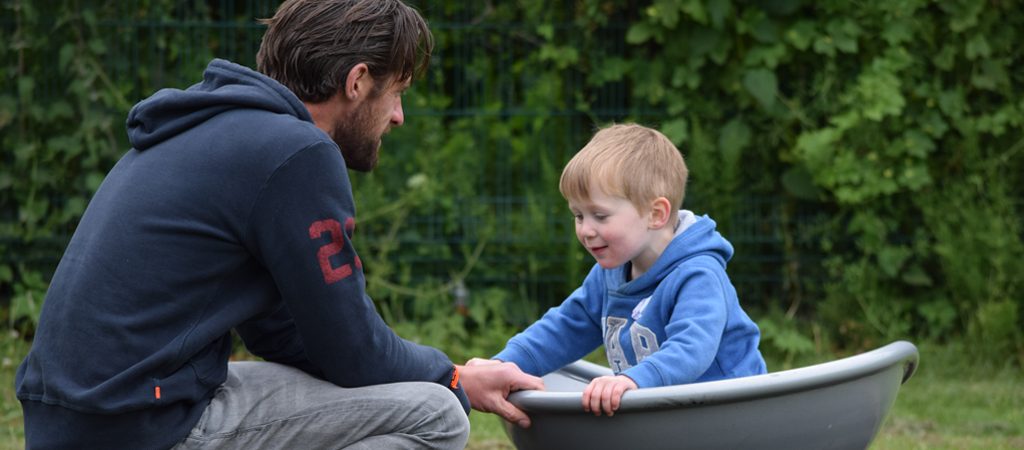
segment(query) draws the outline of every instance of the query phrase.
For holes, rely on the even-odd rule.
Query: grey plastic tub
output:
[[[583,410],[581,404],[582,391],[591,378],[612,373],[608,368],[584,361],[578,361],[544,377],[546,391],[522,391],[511,394],[509,400],[530,415],[533,425],[527,430],[506,423],[506,431],[517,448],[522,450],[569,449],[865,449],[874,438],[894,402],[900,386],[912,376],[918,363],[918,349],[910,342],[898,341],[878,349],[827,363],[762,375],[721,381],[634,390],[625,393],[615,416],[596,416]]]

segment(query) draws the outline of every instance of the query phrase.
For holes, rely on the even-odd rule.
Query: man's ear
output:
[[[358,63],[349,72],[345,80],[343,96],[350,101],[355,101],[364,96],[368,95],[372,88],[372,77],[370,76],[368,66],[364,63]]]
[[[659,197],[650,203],[649,228],[654,229],[659,229],[665,227],[670,221],[675,211],[671,211],[671,204],[669,200],[664,197]]]

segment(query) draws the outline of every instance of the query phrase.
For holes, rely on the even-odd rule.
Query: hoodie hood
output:
[[[612,269],[606,278],[609,288],[627,293],[652,289],[684,260],[699,256],[709,256],[724,269],[734,252],[733,246],[717,231],[715,221],[707,216],[695,217],[691,211],[683,210],[679,212],[680,226],[674,238],[651,268],[640,277],[622,285],[625,278],[625,270],[630,269],[628,264]]]
[[[171,138],[223,112],[238,108],[265,110],[272,113],[287,114],[312,123],[312,118],[305,106],[291,91],[276,81],[249,68],[221,59],[213,59],[204,72],[203,81],[184,90],[176,89],[163,89],[134,106],[129,113],[126,124],[130,144],[137,150],[145,150]]]

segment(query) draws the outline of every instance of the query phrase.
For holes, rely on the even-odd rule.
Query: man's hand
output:
[[[603,376],[593,379],[584,391],[582,398],[582,405],[585,411],[592,412],[597,416],[601,415],[602,411],[609,416],[614,416],[614,411],[619,408],[622,395],[628,390],[637,389],[637,384],[629,377],[622,375],[616,376]]]
[[[498,414],[506,420],[514,423],[523,428],[529,428],[530,420],[526,414],[507,401],[508,393],[520,390],[544,390],[542,379],[524,373],[513,363],[504,362],[474,358],[464,366],[458,366],[462,386],[470,401],[472,408],[479,411]]]

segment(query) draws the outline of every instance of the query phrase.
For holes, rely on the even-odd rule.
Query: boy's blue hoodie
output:
[[[200,417],[217,387],[225,381],[234,328],[252,353],[267,360],[297,367],[341,386],[350,387],[404,381],[428,381],[451,385],[455,366],[441,351],[401,339],[384,323],[367,296],[362,266],[352,241],[356,215],[347,170],[338,146],[314,124],[304,104],[284,86],[257,72],[223,60],[213,60],[206,70],[203,81],[185,90],[164,89],[133,107],[126,122],[132,147],[112,169],[92,199],[56,271],[46,295],[32,349],[17,371],[16,388],[24,410],[26,441],[30,448],[169,448],[185,438]],[[453,391],[468,411],[468,400],[457,382]]]
[[[766,365],[758,348],[760,335],[758,328],[740,306],[736,292],[724,270],[734,248],[716,230],[716,223],[706,216],[698,218],[688,211],[681,211],[679,215],[682,224],[671,242],[649,270],[635,280],[626,279],[631,269],[629,263],[609,270],[595,265],[580,287],[559,306],[551,309],[539,320],[511,339],[496,359],[515,363],[525,372],[540,376],[585,356],[604,343],[609,364],[615,373],[628,376],[641,388],[690,383],[761,374],[766,373]]]

